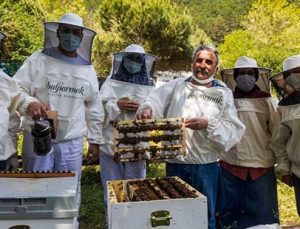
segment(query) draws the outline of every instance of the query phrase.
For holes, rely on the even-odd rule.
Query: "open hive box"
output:
[[[138,161],[143,159],[154,162],[158,162],[167,159],[171,159],[181,155],[185,155],[186,151],[185,146],[185,133],[184,120],[181,118],[170,118],[168,119],[154,119],[140,120],[116,121],[114,124],[115,154],[115,160],[119,162]]]
[[[177,177],[167,177],[165,178],[146,179],[134,180],[117,180],[108,182],[108,220],[110,229],[133,228],[140,228],[139,229],[156,227],[163,228],[183,228],[187,229],[197,228],[204,229],[208,227],[207,218],[207,201],[206,197]]]

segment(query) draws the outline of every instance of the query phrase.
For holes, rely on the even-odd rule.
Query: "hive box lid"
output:
[[[36,197],[54,197],[75,196],[76,194],[78,179],[76,175],[75,177],[43,178],[0,178],[0,187],[2,187],[0,190],[0,198],[18,198],[31,197],[29,198]]]

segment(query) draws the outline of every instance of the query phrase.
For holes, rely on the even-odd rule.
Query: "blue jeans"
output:
[[[219,167],[216,161],[212,163],[204,164],[180,164],[166,163],[166,172],[167,176],[177,176],[186,182],[207,197],[208,205],[208,221],[209,229],[214,229],[216,222],[215,218],[217,197],[217,193],[219,174]]]
[[[223,168],[221,166],[221,200],[220,219],[219,223],[221,228],[245,228],[257,225],[279,223],[278,201],[277,194],[276,177],[272,169],[258,179],[252,180],[249,176],[246,181],[233,175]]]
[[[294,191],[295,192],[296,204],[298,214],[300,217],[300,178],[299,178],[293,174]]]
[[[7,161],[9,160],[3,160],[1,161],[0,162],[0,171],[6,171],[7,169]]]

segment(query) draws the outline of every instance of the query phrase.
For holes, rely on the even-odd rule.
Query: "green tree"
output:
[[[187,11],[184,5],[179,5],[172,3],[168,0],[155,0],[151,1],[145,0],[138,1],[126,0],[104,0],[100,2],[97,20],[99,23],[99,27],[98,31],[99,35],[96,41],[96,47],[94,57],[99,61],[96,66],[100,69],[102,74],[107,74],[111,63],[111,53],[122,50],[128,45],[132,43],[136,43],[142,45],[147,51],[159,56],[161,63],[174,63],[171,67],[178,66],[178,62],[183,62],[186,67],[192,48],[189,42],[190,35],[192,32],[191,22],[192,20]],[[170,64],[167,64],[167,68],[169,68]]]
[[[34,52],[41,48],[43,43],[42,35],[43,33],[42,23],[44,19],[43,11],[41,6],[37,0],[2,0],[0,6],[0,31],[2,31],[7,35],[7,39],[5,43],[5,49],[4,56],[1,57],[5,60],[8,60],[14,62],[21,62]]]
[[[256,0],[253,5],[246,18],[242,23],[243,27],[243,30],[233,32],[225,37],[225,42],[219,46],[224,66],[230,67],[234,65],[234,61],[241,55],[247,55],[256,59],[261,66],[269,67],[273,68],[274,72],[279,72],[282,68],[282,61],[287,57],[291,55],[298,54],[300,51],[300,33],[299,35],[300,27],[299,23],[300,17],[300,8],[294,3],[290,3],[286,0],[279,0],[275,1],[269,0]]]
[[[86,7],[85,0],[39,0],[40,4],[42,7],[47,21],[58,21],[63,14],[70,12],[75,13],[82,17],[84,19],[87,17],[88,13]]]
[[[234,30],[241,28],[240,22],[243,18],[248,12],[251,6],[252,0],[200,0],[181,0],[186,3],[191,14],[193,18],[193,23],[199,28],[205,31],[212,40],[214,42],[218,44],[223,42],[224,36]]]

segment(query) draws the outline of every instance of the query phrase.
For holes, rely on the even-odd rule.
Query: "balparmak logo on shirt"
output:
[[[52,90],[51,91],[56,93],[61,92],[65,92],[69,93],[78,94],[84,95],[84,87],[78,88],[74,87],[64,86],[64,83],[60,82],[56,84],[51,84],[49,81],[48,84],[48,90]]]
[[[216,103],[222,106],[223,104],[223,98],[222,96],[216,97],[206,95],[199,91],[195,90],[193,90],[188,97],[188,99],[200,100],[201,99],[207,101],[211,101]]]

